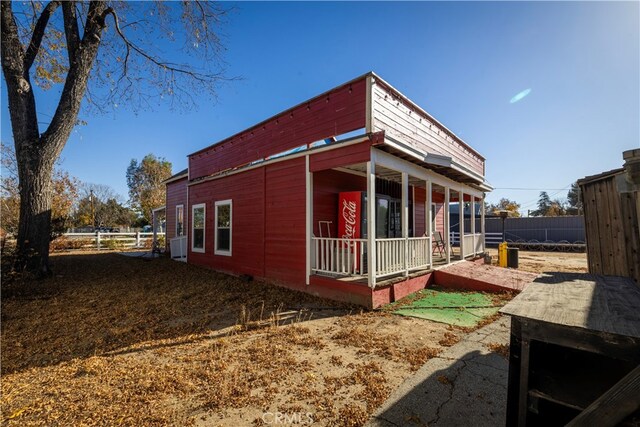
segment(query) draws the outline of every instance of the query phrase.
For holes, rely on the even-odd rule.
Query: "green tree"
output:
[[[494,214],[492,215],[497,215],[499,211],[508,211],[509,217],[520,217],[519,209],[521,205],[507,198],[501,198],[499,202],[495,204],[489,204],[487,207],[487,213]]]
[[[540,194],[539,199],[537,203],[537,209],[531,212],[531,216],[545,216],[549,210],[551,206],[551,199],[546,191],[542,191]]]
[[[75,226],[106,226],[110,227],[119,226],[130,226],[135,219],[135,213],[130,209],[124,206],[119,197],[111,187],[101,184],[86,183],[82,186],[81,197],[78,202],[74,217]]]
[[[49,238],[51,227],[54,165],[76,124],[83,99],[89,101],[84,105],[100,110],[125,105],[132,109],[142,108],[159,99],[171,99],[172,105],[189,107],[194,101],[194,93],[215,95],[219,83],[225,79],[220,56],[222,46],[218,31],[225,12],[217,3],[197,1],[175,2],[55,1],[48,2],[34,1],[26,2],[0,1],[0,52],[16,155],[20,195],[19,221],[17,240],[18,268],[25,267],[41,275],[49,274]],[[41,129],[40,109],[36,108],[35,84],[44,89],[55,88],[60,90],[60,98],[45,129]],[[192,61],[181,63],[164,57],[164,53],[182,49]]]
[[[583,212],[583,206],[581,196],[581,190],[577,182],[574,182],[569,190],[567,194],[567,213],[571,215],[581,215]]]
[[[140,213],[143,218],[148,222],[152,222],[152,210],[165,205],[166,186],[162,183],[172,175],[171,168],[171,163],[162,158],[158,158],[151,153],[144,157],[139,164],[136,159],[132,159],[126,173],[130,199],[129,202],[132,208]]]
[[[561,200],[557,199],[553,199],[555,200],[551,201],[549,206],[547,210],[544,215],[545,216],[563,216],[567,214],[566,208],[564,203]]]

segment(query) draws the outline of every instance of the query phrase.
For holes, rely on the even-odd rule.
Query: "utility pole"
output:
[[[94,230],[95,228],[95,213],[94,200],[93,191],[91,188],[90,193],[91,212],[92,219],[92,223]]]

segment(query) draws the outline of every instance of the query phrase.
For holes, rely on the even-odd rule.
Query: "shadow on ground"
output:
[[[289,320],[302,321],[312,313],[314,317],[344,315],[353,308],[306,294],[254,281],[250,282],[209,270],[163,258],[151,260],[127,257],[115,253],[63,254],[51,256],[55,275],[47,280],[11,279],[2,282],[2,375],[35,367],[51,365],[76,358],[83,358],[97,355],[138,351],[210,338],[218,334],[227,334],[248,319],[268,321],[272,313],[296,310]]]

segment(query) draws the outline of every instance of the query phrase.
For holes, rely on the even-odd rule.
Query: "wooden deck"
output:
[[[507,414],[507,425],[539,425],[598,426],[631,425],[631,418],[640,414],[640,292],[640,288],[631,278],[599,276],[584,274],[550,273],[538,278],[499,312],[512,316]]]
[[[514,316],[523,317],[548,323],[588,329],[601,332],[640,338],[640,287],[630,278],[563,273],[543,274],[523,293],[504,307],[501,312]]]

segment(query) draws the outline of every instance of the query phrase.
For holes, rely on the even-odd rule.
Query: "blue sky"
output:
[[[171,161],[175,172],[186,167],[186,155],[232,134],[363,73],[372,70],[415,101],[487,158],[487,180],[497,189],[488,195],[489,202],[505,196],[522,204],[522,210],[534,209],[540,190],[547,190],[552,197],[565,197],[568,185],[579,178],[622,166],[622,151],[640,147],[640,11],[638,2],[439,3],[435,2],[251,3],[237,3],[225,27],[228,73],[243,78],[220,89],[216,104],[204,98],[196,111],[172,112],[167,104],[135,115],[123,105],[104,115],[80,115],[88,124],[75,129],[62,155],[62,167],[83,181],[109,185],[126,198],[127,192],[125,173],[130,160],[152,153]],[[42,122],[52,114],[58,92],[54,89],[37,99]],[[12,142],[5,93],[2,97],[2,141]],[[530,94],[511,104],[513,97],[529,88]],[[506,188],[529,188],[534,190],[512,190]]]

